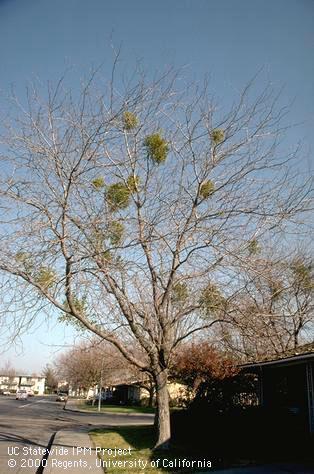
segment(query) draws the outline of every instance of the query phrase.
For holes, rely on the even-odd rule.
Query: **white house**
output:
[[[0,375],[0,391],[9,391],[15,393],[17,389],[22,389],[31,390],[34,394],[43,395],[45,388],[45,377],[34,375],[21,375],[17,374],[13,375]]]

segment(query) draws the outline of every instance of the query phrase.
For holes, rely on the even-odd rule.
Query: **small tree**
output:
[[[268,87],[257,96],[250,83],[226,113],[217,108],[206,88],[176,88],[176,75],[171,72],[151,82],[142,77],[122,91],[116,84],[95,86],[96,74],[83,86],[79,94],[64,90],[62,81],[42,99],[37,92],[28,96],[28,106],[22,106],[15,100],[18,110],[11,122],[2,123],[2,175],[0,179],[0,204],[3,211],[1,226],[0,268],[11,286],[16,285],[19,300],[34,299],[29,306],[41,310],[50,305],[68,322],[85,328],[115,346],[127,360],[140,370],[149,372],[155,384],[157,405],[156,424],[158,431],[156,447],[167,447],[170,439],[170,426],[167,381],[174,351],[183,340],[226,319],[225,301],[232,293],[237,270],[246,263],[241,256],[249,241],[272,234],[308,207],[310,185],[292,170],[298,159],[297,153],[283,154],[278,151],[283,131],[281,120],[286,110],[279,110],[274,96]]]
[[[85,343],[81,343],[73,348],[61,354],[55,363],[58,371],[67,382],[72,389],[81,391],[82,390],[88,394],[89,389],[98,384],[102,373],[104,371],[102,357],[99,351],[95,350]]]
[[[132,364],[127,361],[118,350],[103,341],[100,345],[97,341],[93,340],[89,342],[82,342],[73,348],[61,354],[56,361],[55,365],[62,376],[73,388],[84,390],[87,394],[89,389],[100,383],[101,379],[103,384],[109,386],[127,382],[131,383],[135,382],[144,387],[148,390],[147,380],[149,377],[141,372]]]
[[[56,371],[48,364],[47,364],[44,369],[41,376],[45,377],[45,390],[49,393],[53,393],[57,390],[58,386],[58,377]]]

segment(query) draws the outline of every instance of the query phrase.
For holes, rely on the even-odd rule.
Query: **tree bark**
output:
[[[154,449],[168,449],[170,444],[171,431],[170,426],[170,418],[169,401],[169,397],[167,385],[168,375],[167,370],[163,369],[165,370],[160,371],[155,375],[156,391],[156,405],[155,425],[157,429],[158,437]]]
[[[148,405],[149,407],[153,407],[154,397],[154,388],[153,386],[149,388],[149,396]]]

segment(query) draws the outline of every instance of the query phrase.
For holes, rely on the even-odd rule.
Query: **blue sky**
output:
[[[213,93],[226,102],[262,67],[261,81],[268,79],[279,89],[283,85],[282,101],[287,103],[293,101],[289,122],[300,124],[291,132],[290,140],[304,140],[310,157],[313,149],[314,95],[314,0],[131,0],[0,0],[0,91],[8,94],[13,84],[18,95],[23,96],[26,82],[37,76],[43,82],[58,79],[69,65],[75,67],[78,77],[94,66],[110,63],[112,57],[109,45],[111,36],[116,45],[122,45],[121,61],[125,69],[131,68],[136,59],[141,59],[144,67],[149,71],[163,69],[166,65],[187,66],[186,73],[191,79],[199,80],[206,74],[210,76]],[[0,356],[0,362],[10,359],[13,364],[28,371],[40,370],[51,358],[52,346],[71,342],[72,332],[51,322],[49,328],[46,323],[24,338],[24,353],[16,355],[13,349]]]

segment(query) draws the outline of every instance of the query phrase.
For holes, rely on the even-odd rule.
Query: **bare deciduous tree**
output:
[[[106,343],[99,343],[96,341],[83,342],[61,354],[55,362],[58,372],[75,390],[82,389],[88,394],[88,390],[99,384],[101,379],[103,386],[109,386],[126,383],[137,383],[142,386],[147,386],[148,379],[148,375],[141,372],[132,364],[127,361],[118,350]]]
[[[169,408],[167,387],[168,371],[174,349],[186,338],[224,319],[220,286],[231,292],[239,261],[243,262],[244,249],[254,241],[294,224],[297,216],[308,208],[310,185],[294,167],[298,161],[298,151],[287,153],[280,148],[284,128],[281,121],[287,110],[278,108],[276,98],[268,86],[257,95],[253,84],[249,84],[226,113],[214,103],[206,86],[185,86],[178,75],[169,72],[152,82],[141,76],[119,87],[111,82],[97,86],[95,74],[83,85],[79,93],[66,90],[62,81],[43,98],[36,93],[29,93],[27,106],[15,101],[18,111],[2,130],[0,204],[2,209],[0,267],[7,277],[5,291],[28,302],[28,316],[51,307],[66,320],[82,326],[115,346],[131,364],[151,374],[156,388],[158,437],[155,447],[167,447],[170,437]]]
[[[47,364],[44,368],[42,372],[42,376],[45,377],[45,389],[48,393],[52,393],[56,391],[58,387],[58,385],[59,377],[54,369],[51,365]]]
[[[101,377],[101,372],[105,370],[102,365],[102,360],[98,351],[93,350],[83,343],[61,354],[55,362],[55,365],[62,377],[72,389],[81,391],[82,390],[88,393],[88,390],[98,384]]]
[[[268,356],[273,356],[298,347],[302,343],[313,340],[314,318],[313,296],[314,290],[313,266],[311,258],[299,252],[294,252],[289,256],[284,258],[273,255],[269,251],[267,257],[259,254],[248,258],[246,269],[241,272],[239,290],[229,301],[228,313],[231,324],[227,327],[220,326],[220,334],[224,346],[240,354],[246,359],[254,360]]]
[[[7,384],[8,391],[9,390],[14,390],[16,386],[16,380],[15,380],[17,376],[17,370],[14,368],[9,360],[7,360],[4,365],[4,366],[0,368],[0,373],[1,375],[7,377],[2,381]]]

